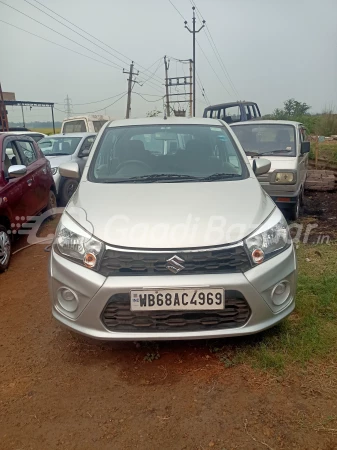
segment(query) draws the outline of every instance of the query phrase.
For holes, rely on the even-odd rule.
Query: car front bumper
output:
[[[192,275],[139,276],[105,277],[70,261],[60,256],[52,249],[49,267],[49,287],[52,304],[52,314],[62,324],[76,332],[94,338],[104,340],[160,340],[203,339],[254,334],[273,326],[293,312],[297,278],[297,266],[295,252],[293,245],[280,254],[258,266],[244,273]],[[232,290],[239,291],[244,297],[250,308],[251,312],[249,319],[244,325],[234,328],[212,329],[192,331],[177,330],[173,331],[109,331],[102,322],[102,312],[113,294],[129,294],[131,289],[171,288],[173,289],[190,287],[197,288],[209,288],[222,286],[225,291]],[[78,299],[78,309],[74,312],[67,312],[60,305],[58,301],[58,290],[63,287],[71,288],[76,294]],[[272,291],[276,284],[286,279],[290,287],[290,292],[288,300],[280,306],[275,306],[271,300]]]

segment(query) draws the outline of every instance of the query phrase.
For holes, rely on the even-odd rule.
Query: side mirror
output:
[[[80,158],[89,156],[91,148],[92,147],[90,147],[82,149],[80,153],[79,152],[78,157],[80,157]]]
[[[260,158],[255,158],[253,161],[253,165],[252,167],[254,172],[256,176],[263,175],[263,174],[268,173],[271,167],[271,163],[268,159]]]
[[[26,174],[27,172],[27,167],[23,165],[13,165],[8,168],[8,177],[11,178],[17,178],[22,176]]]
[[[301,153],[302,155],[310,152],[310,143],[309,141],[305,141],[301,143]]]
[[[60,175],[66,178],[80,179],[80,172],[78,164],[74,162],[69,162],[67,163],[61,164],[59,167],[59,171]]]

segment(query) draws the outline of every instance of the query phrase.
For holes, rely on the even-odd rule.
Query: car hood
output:
[[[53,156],[49,156],[45,155],[46,157],[50,162],[52,168],[57,167],[58,167],[62,164],[71,161],[72,157],[72,155],[67,155]]]
[[[244,180],[234,181],[187,183],[100,184],[83,180],[66,209],[67,213],[85,229],[104,242],[113,246],[135,248],[162,249],[195,248],[224,245],[240,241],[252,232],[270,215],[275,206],[271,199],[263,190],[255,178],[249,178]]]

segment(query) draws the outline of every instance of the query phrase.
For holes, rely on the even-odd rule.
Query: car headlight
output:
[[[287,223],[283,215],[279,209],[275,209],[269,218],[251,235],[245,239],[245,244],[248,250],[251,259],[254,265],[262,263],[280,253],[291,245],[291,239]]]
[[[65,213],[62,217],[57,229],[53,245],[55,250],[60,254],[70,259],[75,262],[83,265],[88,268],[92,269],[98,266],[101,257],[104,251],[104,244],[85,230]]]
[[[297,178],[296,176],[296,172],[288,171],[275,171],[272,175],[271,179],[271,183],[278,184],[296,184]]]
[[[58,167],[55,167],[51,169],[52,175],[56,175],[58,171]]]

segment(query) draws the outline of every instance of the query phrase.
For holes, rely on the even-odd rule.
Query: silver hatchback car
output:
[[[49,269],[49,282],[53,316],[60,322],[78,333],[102,340],[162,340],[211,338],[252,334],[273,326],[293,311],[297,272],[295,253],[284,216],[260,185],[256,177],[270,170],[270,161],[259,157],[251,166],[236,136],[223,121],[211,119],[152,118],[133,120],[123,120],[107,123],[99,133],[86,164],[79,186],[62,215],[52,247]],[[60,174],[65,177],[79,178],[79,166],[72,162],[59,166]]]

